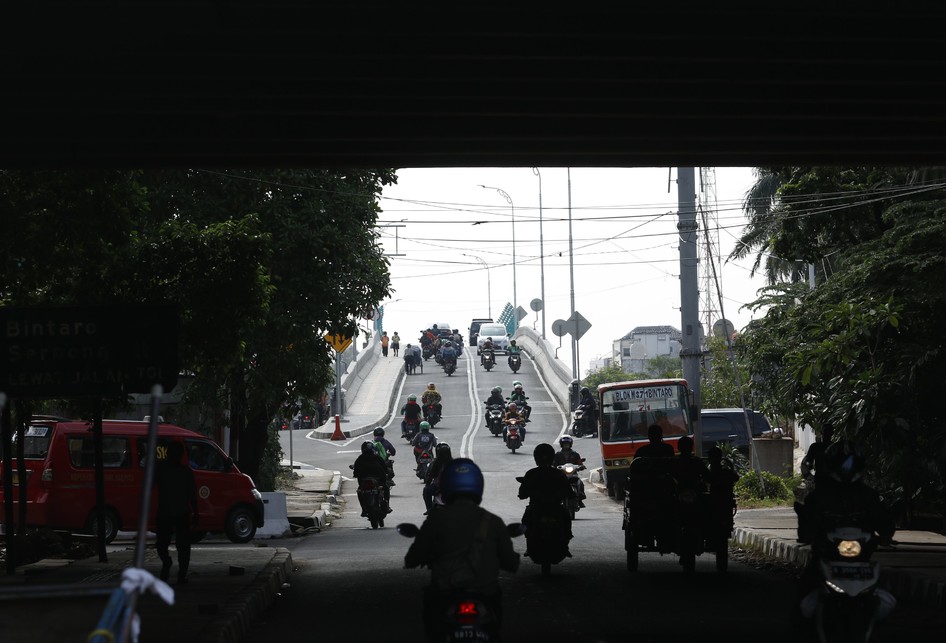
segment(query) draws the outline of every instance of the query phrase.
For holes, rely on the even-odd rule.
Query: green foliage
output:
[[[645,369],[648,376],[652,378],[661,379],[683,378],[683,374],[682,363],[679,357],[674,357],[667,355],[659,355],[648,360],[645,364]]]
[[[756,501],[772,500],[781,502],[790,500],[793,496],[784,479],[769,472],[764,472],[749,471],[738,480],[735,486],[735,491],[737,499],[751,502]]]
[[[735,349],[731,350],[725,338],[712,336],[706,339],[706,348],[708,353],[703,360],[701,378],[701,405],[705,408],[741,408],[747,404],[752,408],[749,402],[751,398],[749,371],[745,365],[739,365],[737,372],[733,366]]]
[[[268,492],[277,490],[277,482],[282,470],[280,463],[284,455],[279,438],[279,429],[275,423],[270,423],[267,432],[267,440],[255,482],[260,491]]]
[[[618,364],[612,363],[588,373],[582,381],[582,385],[594,391],[600,384],[612,382],[630,381],[635,380],[644,379],[645,377],[638,374],[632,374],[627,372]]]

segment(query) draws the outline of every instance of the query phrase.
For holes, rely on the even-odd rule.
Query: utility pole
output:
[[[695,430],[694,439],[694,454],[702,454],[702,436],[699,413],[701,406],[700,370],[702,351],[699,320],[698,225],[696,215],[695,168],[691,167],[682,167],[677,169],[678,199],[679,209],[678,216],[681,298],[682,347],[681,354],[684,378],[688,383],[692,396],[690,411]]]

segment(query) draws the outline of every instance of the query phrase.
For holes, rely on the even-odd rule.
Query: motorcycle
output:
[[[483,352],[483,366],[488,373],[495,365],[495,356],[493,350],[488,350]]]
[[[511,353],[507,361],[513,373],[517,373],[521,366],[521,356],[517,353]]]
[[[550,575],[552,565],[560,562],[570,556],[568,545],[570,538],[570,528],[566,511],[562,504],[551,507],[540,508],[530,503],[523,518],[527,548],[527,556],[535,563],[540,565],[542,576]],[[517,481],[522,482],[524,477],[516,477]]]
[[[571,435],[578,438],[585,436],[585,424],[584,415],[585,411],[580,407],[573,412],[573,420],[571,428]]]
[[[830,548],[819,562],[820,580],[819,587],[802,598],[800,609],[803,616],[812,620],[818,642],[825,643],[832,641],[851,641],[866,642],[871,639],[875,625],[891,613],[896,605],[896,599],[887,591],[878,587],[880,575],[879,563],[869,560],[877,545],[875,534],[858,527],[841,522],[837,527],[820,536]]]
[[[425,418],[432,428],[438,424],[441,419],[441,415],[437,411],[436,405],[432,404],[428,404],[425,409],[426,411]]]
[[[452,376],[456,369],[456,358],[449,358],[445,360],[443,365],[444,371],[448,376]]]
[[[503,429],[503,406],[498,404],[487,405],[487,424],[490,431],[493,436],[497,436],[501,434]]]
[[[574,520],[576,514],[580,509],[580,481],[579,472],[587,467],[582,464],[566,463],[556,467],[560,470],[564,472],[569,481],[574,493],[566,502],[566,508],[571,519]]]
[[[435,355],[435,351],[433,345],[430,343],[428,343],[423,346],[422,351],[422,356],[424,361],[429,360],[430,357]]]
[[[402,428],[402,437],[410,442],[419,431],[419,420],[413,419],[405,419]]]
[[[505,426],[506,426],[506,445],[514,454],[522,445],[522,437],[520,434],[521,429],[519,425],[519,421],[515,419],[506,420]]]
[[[498,616],[482,597],[475,593],[459,590],[454,592],[444,593],[440,597],[442,619],[440,625],[444,637],[436,639],[448,642],[473,641],[488,643],[499,640],[500,626]],[[402,523],[395,526],[399,535],[414,539],[420,531],[419,527],[411,523]],[[524,534],[524,527],[519,523],[510,523],[505,527],[511,538]]]
[[[383,482],[374,478],[364,478],[360,483],[357,492],[360,503],[364,510],[373,530],[384,526],[384,520],[388,513],[390,513],[388,503],[387,490]]]
[[[417,466],[415,470],[416,476],[423,482],[426,478],[428,470],[433,461],[433,452],[429,449],[425,449],[416,454],[416,462]]]

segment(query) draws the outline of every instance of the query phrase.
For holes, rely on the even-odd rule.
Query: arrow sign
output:
[[[352,338],[350,337],[338,334],[325,334],[325,340],[339,353],[344,351],[352,344]]]

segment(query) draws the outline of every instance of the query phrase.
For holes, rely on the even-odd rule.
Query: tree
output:
[[[612,363],[607,364],[607,365],[590,372],[586,376],[582,381],[582,385],[594,391],[600,384],[611,382],[629,381],[634,380],[643,379],[643,377],[629,373],[623,370],[620,364]]]

